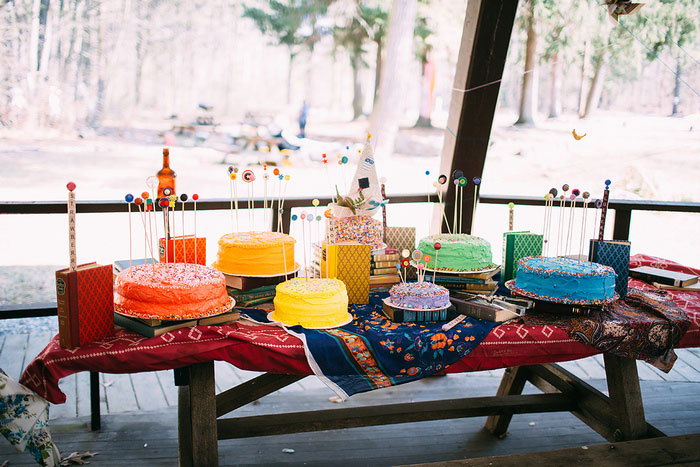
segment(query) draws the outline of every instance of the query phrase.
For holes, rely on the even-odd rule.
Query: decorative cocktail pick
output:
[[[438,197],[440,212],[442,212],[442,218],[444,219],[445,225],[449,233],[451,234],[450,226],[444,209],[441,186],[447,184],[447,175],[441,174],[438,179],[435,185],[434,183]]]
[[[460,200],[459,213],[459,228],[458,232],[462,234],[462,228],[463,206],[463,193],[464,187],[466,187],[468,183],[467,177],[461,177],[458,179],[459,185],[459,196]]]
[[[308,215],[307,213],[306,221],[308,222],[309,226],[309,241],[307,245],[303,245],[306,249],[308,245],[309,253],[309,257],[313,259],[312,252],[312,234],[311,236],[312,227],[311,225],[315,218],[315,216],[309,213]],[[315,278],[315,271],[312,264],[311,272],[312,270],[312,277]]]
[[[580,235],[579,258],[582,256],[583,252],[584,239],[585,235],[587,214],[588,205],[590,196],[589,192],[585,191],[582,195],[583,199],[583,211],[581,229]]]
[[[179,199],[177,195],[172,194],[168,196],[169,204],[169,221],[171,217],[172,219],[169,224],[170,238],[176,237],[176,203]],[[173,262],[177,262],[176,259],[176,243],[177,242],[173,241]]]
[[[255,175],[253,171],[248,169],[242,173],[241,177],[244,182],[248,184],[247,187],[247,203],[249,216],[250,230],[254,230],[254,220],[253,187],[253,183],[256,179]]]
[[[320,204],[320,200],[318,199],[312,199],[312,204],[314,208],[314,215],[310,217],[312,220],[318,216],[318,207]],[[320,224],[317,224],[316,231],[316,241],[320,241]]]
[[[509,202],[511,203],[508,203],[509,213],[509,231],[513,231],[514,217],[514,208],[515,204],[513,202]]]
[[[145,236],[148,242],[152,242],[153,240],[151,222],[152,213],[153,209],[153,201],[148,197],[150,196],[148,192],[144,191],[141,195],[144,207],[144,220],[148,225],[148,231]],[[154,260],[152,256],[152,264]],[[152,251],[152,244],[151,249]]]
[[[182,239],[183,255],[185,266],[187,263],[187,249],[185,243],[185,203],[188,199],[188,195],[184,193],[180,195],[180,200],[182,204]]]
[[[193,204],[194,228],[194,240],[195,244],[194,251],[195,258],[194,259],[194,264],[198,264],[198,260],[197,239],[197,224],[196,219],[197,219],[196,215],[197,211],[197,201],[200,197],[196,193],[192,195]]]
[[[69,182],[66,186],[68,190],[68,197],[67,208],[69,228],[69,267],[71,272],[76,271],[77,267],[76,240],[76,208],[75,195],[74,191],[77,185],[73,182]]]
[[[401,265],[403,266],[403,275],[402,279],[404,283],[407,282],[407,274],[408,268],[410,265],[410,261],[408,257],[404,257],[401,261]]]
[[[234,208],[235,210],[236,229],[235,231],[238,232],[240,228],[239,219],[238,201],[237,186],[236,182],[238,169],[234,167],[229,167],[230,191],[230,196],[231,232],[234,232]]]
[[[544,237],[545,256],[549,255],[548,254],[548,249],[551,242],[551,232],[552,210],[554,202],[559,191],[555,188],[551,188],[548,194],[548,201],[545,212],[545,228],[543,233]]]
[[[130,193],[125,196],[125,200],[127,204],[128,208],[128,215],[129,237],[129,266],[131,270],[133,263],[132,237],[132,233],[131,210],[131,204],[134,200],[134,196]]]
[[[560,196],[559,222],[559,227],[557,235],[557,243],[556,256],[559,256],[559,252],[561,247],[563,232],[564,215],[564,211],[566,195],[569,189],[569,185],[565,183],[562,187],[563,192]]]
[[[571,201],[569,211],[569,219],[567,231],[567,237],[565,247],[564,256],[567,256],[570,250],[570,240],[573,236],[572,232],[575,213],[574,207],[576,198],[580,194],[580,190],[575,188],[572,191],[570,198]]]
[[[169,200],[166,198],[160,198],[159,205],[162,209],[163,214],[164,218],[165,232],[164,236],[165,238],[165,263],[169,263],[169,255],[168,242],[169,236],[167,218],[167,212],[169,204]]]
[[[429,264],[432,259],[432,257],[431,256],[426,254],[425,256],[424,254],[423,260],[425,264],[424,263],[423,274],[423,281],[425,276],[425,271],[429,265]]]
[[[421,251],[419,250],[414,250],[411,254],[411,259],[415,262],[417,271],[417,276],[418,282],[421,282],[420,270],[423,267],[419,268],[421,259],[423,255]]]
[[[481,179],[479,177],[475,177],[473,178],[474,186],[474,193],[472,221],[471,220],[470,233],[472,235],[474,235],[474,228],[475,216],[478,198],[478,187],[481,183]]]
[[[457,214],[458,200],[459,202],[458,195],[459,179],[464,176],[463,172],[460,170],[454,170],[452,173],[452,179],[455,186],[454,208],[453,219],[453,228],[455,235],[459,230],[457,224]]]
[[[267,218],[268,214],[267,197],[267,182],[269,175],[267,172],[267,165],[263,163],[263,172],[264,194],[264,204],[263,208],[264,218],[264,230],[267,230],[268,223]]]
[[[438,253],[441,248],[441,243],[437,242],[435,242],[433,246],[435,250],[435,262],[433,270],[433,283],[435,283],[436,276],[436,272],[438,267]]]
[[[609,189],[611,182],[608,178],[605,181],[605,187],[603,197],[601,213],[601,218],[598,239],[599,241],[603,241],[605,225],[606,217],[609,201]]]
[[[425,174],[428,178],[428,183],[430,179],[430,170],[425,170]],[[428,195],[427,202],[430,203],[430,186],[429,186],[427,191]]]

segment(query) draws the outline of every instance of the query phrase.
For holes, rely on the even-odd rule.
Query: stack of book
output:
[[[185,320],[170,320],[142,319],[114,313],[114,324],[148,337],[155,337],[178,329],[197,326],[208,325],[218,325],[235,321],[239,319],[240,313],[234,309],[228,312],[204,318]]]
[[[498,283],[493,280],[493,276],[498,272],[498,267],[494,270],[481,273],[470,273],[458,274],[436,273],[434,276],[432,272],[427,271],[423,280],[433,282],[446,288],[452,293],[467,292],[472,294],[485,295],[491,295],[498,287]]]
[[[265,285],[247,290],[243,290],[227,287],[228,294],[236,300],[236,306],[243,307],[253,307],[273,300],[275,296],[276,284],[271,284],[269,285]]]
[[[390,248],[386,248],[382,250],[376,250],[372,252],[370,267],[370,276],[369,280],[370,288],[384,287],[399,283],[401,280],[396,264],[400,262],[400,255],[397,250]]]

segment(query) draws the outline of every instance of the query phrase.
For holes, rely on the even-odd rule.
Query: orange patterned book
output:
[[[206,265],[206,238],[197,237],[195,242],[195,236],[189,235],[185,236],[172,237],[168,240],[167,249],[168,263],[186,263]],[[164,238],[159,238],[159,262],[166,262],[165,258],[166,254],[166,244]]]
[[[56,284],[59,330],[59,344],[65,348],[73,348],[114,334],[113,275],[112,266],[90,263],[78,266],[76,270],[71,272],[69,268],[56,271]]]

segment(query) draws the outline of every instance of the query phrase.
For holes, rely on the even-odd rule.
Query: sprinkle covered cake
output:
[[[216,269],[227,274],[236,275],[280,275],[294,270],[294,239],[286,234],[275,232],[242,232],[226,234],[220,238],[217,258],[213,265]]]
[[[419,243],[418,248],[423,254],[431,255],[431,261],[425,266],[434,270],[437,255],[437,270],[448,271],[473,271],[492,267],[492,255],[490,243],[484,239],[466,234],[438,234],[422,238]],[[438,256],[434,247],[435,242],[440,243],[441,247]]]
[[[342,281],[336,279],[304,278],[295,278],[277,285],[274,301],[275,310],[270,314],[270,319],[281,322],[286,325],[299,325],[309,328],[328,328],[340,326],[350,322],[353,318],[348,311],[348,297],[345,285]]]
[[[379,221],[367,216],[350,216],[330,219],[328,224],[329,230],[329,234],[333,243],[337,243],[349,241],[358,242],[362,244],[369,245],[373,249],[377,249],[382,248],[383,244],[382,237],[382,223]]]
[[[391,303],[392,305],[400,308],[417,309],[438,309],[445,308],[450,306],[449,295],[449,291],[444,287],[428,282],[409,282],[394,285],[389,292]]]
[[[518,268],[515,279],[507,282],[506,287],[518,294],[537,299],[566,304],[593,305],[607,303],[616,299],[615,289],[616,275],[612,268],[601,264],[561,257],[549,257],[535,256],[521,259],[518,263]]]
[[[173,320],[199,318],[213,315],[229,310],[233,303],[227,294],[224,277],[219,271],[207,266],[193,264],[175,263],[164,264],[160,263],[133,266],[120,272],[114,283],[114,298],[115,310],[122,314],[143,318]]]

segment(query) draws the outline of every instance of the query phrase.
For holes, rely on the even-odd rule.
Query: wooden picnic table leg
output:
[[[497,392],[497,396],[520,395],[527,380],[527,371],[525,367],[511,367],[506,369]],[[485,426],[486,429],[498,437],[504,437],[506,433],[513,414],[511,413],[506,413],[499,415],[492,415],[488,417]]]
[[[621,357],[605,353],[604,359],[611,410],[617,425],[614,435],[616,441],[625,441],[646,438],[648,429],[645,417],[636,363],[634,359]]]
[[[214,365],[213,361],[194,364],[180,370],[180,383],[178,397],[178,464],[183,467],[218,466],[218,448],[214,373]],[[176,373],[176,381],[178,377]]]

